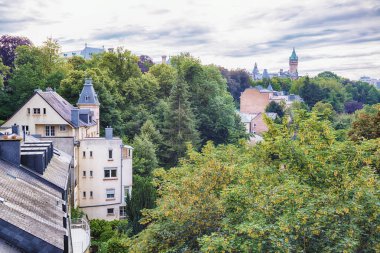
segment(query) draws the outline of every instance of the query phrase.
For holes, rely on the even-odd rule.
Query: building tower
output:
[[[259,78],[259,71],[258,69],[257,64],[255,61],[253,72],[252,70],[252,75],[254,80],[258,80]]]
[[[99,137],[100,129],[100,114],[99,109],[100,105],[97,94],[94,89],[91,78],[87,78],[89,79],[85,79],[85,82],[79,98],[77,104],[78,108],[81,109],[90,109],[93,113],[93,114],[91,118],[97,123],[97,136],[95,137]]]
[[[296,54],[294,46],[293,49],[291,56],[289,58],[289,73],[293,76],[298,75],[298,56]]]

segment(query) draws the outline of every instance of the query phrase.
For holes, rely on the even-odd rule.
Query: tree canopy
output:
[[[190,147],[186,158],[179,167],[167,171],[157,170],[155,174],[159,197],[156,208],[145,211],[142,223],[149,226],[128,243],[129,252],[206,252],[297,251],[312,252],[320,250],[330,252],[377,251],[380,243],[379,230],[379,175],[375,172],[379,165],[378,157],[374,151],[380,148],[379,139],[358,143],[336,140],[334,130],[327,121],[319,118],[317,114],[299,111],[292,123],[275,124],[269,120],[269,130],[265,137],[265,142],[254,147],[229,145],[216,147],[209,142],[199,154]]]

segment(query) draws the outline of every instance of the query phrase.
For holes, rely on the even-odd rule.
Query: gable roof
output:
[[[75,108],[74,106],[73,106],[67,101],[54,91],[48,90],[50,91],[40,91],[41,90],[37,91],[38,96],[39,95],[57,112],[60,116],[72,126],[75,127],[75,124],[72,122],[71,117],[71,110]],[[94,122],[87,123],[81,120],[79,120],[79,125],[82,126],[90,126],[96,124],[96,122],[92,121]]]
[[[74,107],[67,101],[54,91],[40,91],[40,90],[36,92],[39,95],[60,115],[63,119],[72,125],[73,125],[72,121],[71,120],[71,111]]]

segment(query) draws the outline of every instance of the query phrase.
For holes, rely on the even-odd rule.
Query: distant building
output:
[[[93,55],[105,52],[105,50],[104,46],[101,48],[88,47],[86,42],[84,49],[83,50],[69,51],[60,53],[60,56],[64,58],[69,58],[74,56],[78,56],[82,57],[87,60],[88,59],[90,59]]]
[[[275,119],[278,115],[271,113],[266,113],[265,110],[269,103],[272,101],[279,103],[281,102],[285,103],[285,107],[289,107],[293,102],[298,101],[302,102],[303,101],[301,97],[297,95],[292,94],[288,95],[284,94],[284,92],[274,91],[271,85],[266,88],[259,86],[248,88],[243,92],[241,93],[240,102],[240,111],[239,113],[243,123],[245,126],[248,133],[262,134],[264,132],[268,130],[268,129],[263,119],[263,115],[266,114],[269,118]]]
[[[263,73],[260,73],[258,68],[257,63],[255,63],[254,68],[252,72],[252,78],[255,80],[270,79],[274,77],[285,78],[298,79],[298,55],[297,57],[294,47],[292,53],[289,59],[289,70],[284,72],[281,68],[279,72],[270,73],[267,69],[263,69]]]
[[[363,77],[360,77],[359,81],[365,82],[369,84],[373,85],[377,88],[380,89],[380,79],[377,79],[366,76],[361,76]]]
[[[99,110],[100,104],[97,94],[94,89],[91,79],[86,79],[76,107],[71,104],[50,88],[45,91],[38,90],[11,118],[4,123],[2,127],[10,127],[14,124],[21,124],[21,130],[27,135],[32,135],[44,141],[50,141],[58,148],[73,156],[73,174],[71,182],[73,191],[71,193],[72,204],[76,207],[82,208],[90,219],[96,218],[110,220],[124,218],[125,214],[125,198],[128,192],[131,192],[132,182],[132,147],[123,144],[121,139],[113,136],[113,131],[111,127],[105,129],[106,134],[105,138],[99,137],[100,129],[100,115]]]

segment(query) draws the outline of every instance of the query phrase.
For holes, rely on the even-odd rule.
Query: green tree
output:
[[[88,66],[92,68],[96,67],[109,72],[109,76],[111,76],[120,84],[126,81],[132,77],[138,77],[142,74],[140,69],[138,65],[139,58],[131,53],[131,52],[120,47],[114,52],[107,52],[93,56],[91,60],[88,61]]]
[[[281,119],[284,115],[284,110],[283,106],[280,106],[282,105],[274,101],[271,101],[267,106],[265,110],[267,112],[277,113],[277,114]]]
[[[134,140],[133,145],[135,153],[134,158],[134,171],[136,175],[146,176],[150,175],[151,171],[157,167],[158,166],[158,162],[156,154],[156,148],[154,144],[149,140],[147,136],[141,135],[140,136],[136,136]]]
[[[132,234],[135,235],[142,231],[146,226],[140,222],[142,215],[142,210],[147,209],[151,209],[155,207],[156,194],[156,190],[152,183],[151,178],[147,177],[146,178],[138,176],[134,176],[133,180],[134,184],[132,192],[132,195],[128,195],[126,198],[127,216],[130,223],[129,224],[132,230]]]
[[[320,101],[316,103],[312,109],[312,111],[316,113],[320,118],[324,120],[328,120],[332,121],[336,115],[335,111],[334,111],[333,107],[330,103],[326,103]]]
[[[167,64],[155,64],[157,65],[153,65],[149,70],[149,74],[150,72],[157,80],[159,84],[159,93],[158,95],[160,98],[169,97],[170,93],[171,90],[173,86],[177,81],[177,74],[176,69],[175,69],[171,66]]]
[[[283,252],[287,251],[304,252],[314,252],[320,250],[328,252],[337,252],[378,251],[380,240],[378,229],[380,208],[378,190],[380,183],[379,176],[374,172],[379,165],[378,150],[380,146],[378,139],[355,143],[348,141],[337,141],[331,123],[322,119],[314,112],[299,111],[291,123],[284,121],[281,125],[268,121],[269,130],[265,137],[265,141],[253,147],[242,145],[238,147],[232,145],[215,147],[211,144],[206,145],[200,154],[190,149],[181,166],[167,171],[157,169],[154,173],[159,195],[156,208],[144,211],[143,223],[149,226],[128,243],[128,252]]]
[[[380,104],[371,106],[367,106],[362,110],[358,111],[358,112],[355,116],[355,120],[353,121],[351,130],[349,131],[349,135],[352,140],[357,141],[361,140],[365,140],[380,138]]]
[[[9,67],[5,66],[3,63],[1,57],[0,60],[0,89],[4,88],[4,79],[9,73]]]
[[[184,156],[186,149],[186,143],[189,142],[198,145],[199,141],[199,134],[196,128],[196,122],[189,100],[188,84],[183,80],[181,80],[173,86],[169,99],[169,109],[165,116],[165,123],[163,131],[163,134],[165,138],[167,147],[166,151],[168,158],[168,162],[173,165],[177,164],[178,159]]]
[[[324,90],[318,85],[311,81],[309,77],[305,77],[303,85],[300,87],[299,91],[299,95],[302,97],[305,102],[309,107],[313,107],[316,103],[323,100],[326,96],[326,91]]]
[[[186,81],[189,86],[189,100],[198,123],[197,130],[199,131],[202,144],[204,144],[208,141],[211,140],[218,144],[223,143],[236,143],[239,138],[247,138],[244,128],[239,119],[235,114],[236,110],[234,104],[233,99],[227,90],[227,86],[226,81],[221,74],[219,69],[215,66],[211,65],[206,66],[202,65],[200,61],[187,54],[182,54],[171,58],[171,62],[178,72],[179,77]]]

